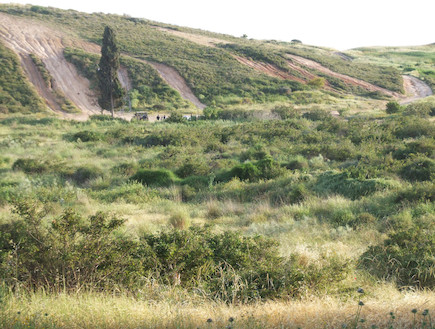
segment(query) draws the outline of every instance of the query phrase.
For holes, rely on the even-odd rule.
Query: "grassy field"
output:
[[[421,314],[426,309],[433,310],[435,299],[432,289],[435,280],[433,259],[434,237],[434,128],[427,111],[434,103],[429,100],[388,115],[383,107],[372,113],[355,109],[347,116],[336,118],[329,114],[329,108],[301,108],[279,105],[258,111],[241,108],[212,113],[215,120],[156,124],[95,117],[86,122],[65,121],[44,116],[5,116],[1,119],[0,240],[0,269],[3,279],[2,326],[18,328],[138,328],[212,328],[337,327],[343,324],[356,328],[388,327],[406,328],[429,326],[429,317]],[[102,263],[81,253],[83,248],[109,248]],[[95,260],[101,268],[86,278],[85,272]],[[354,325],[360,299],[365,302],[358,319],[365,321]],[[220,249],[214,244],[222,239],[230,249]],[[98,217],[104,230],[93,228]],[[155,241],[168,241],[170,249],[164,244],[155,245]],[[64,268],[58,257],[72,266]],[[115,262],[121,251],[124,262]],[[23,239],[30,231],[35,239]],[[77,268],[81,268],[82,278],[77,278]],[[224,256],[231,268],[221,262]],[[393,256],[398,263],[388,263]]]

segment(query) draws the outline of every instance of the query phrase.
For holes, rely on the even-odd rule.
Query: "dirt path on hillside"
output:
[[[199,100],[194,94],[190,88],[187,84],[184,78],[173,68],[167,65],[160,63],[144,61],[155,68],[166,83],[179,92],[182,97],[183,98],[190,101],[197,107],[203,109],[207,106],[199,101]]]
[[[240,63],[249,67],[250,67],[259,72],[267,75],[273,77],[281,79],[287,79],[297,81],[302,83],[306,82],[301,78],[297,77],[274,66],[268,63],[260,62],[249,59],[241,56],[233,55],[234,58]]]
[[[375,92],[376,91],[383,93],[390,96],[399,98],[402,96],[399,94],[372,84],[365,81],[342,74],[333,71],[329,69],[314,61],[296,55],[286,54],[290,59],[297,63],[307,67],[321,72],[333,77],[339,78],[346,83],[353,85],[358,86],[367,90]]]
[[[238,62],[251,68],[259,72],[267,75],[271,77],[279,78],[279,79],[296,81],[304,84],[314,79],[319,77],[310,72],[296,65],[290,61],[287,61],[287,65],[293,70],[301,74],[302,78],[291,74],[271,64],[257,61],[236,55],[232,55]],[[324,88],[331,91],[334,90],[326,81]]]
[[[431,89],[426,83],[415,77],[407,75],[403,75],[404,85],[405,90],[408,98],[403,99],[400,103],[404,105],[408,104],[420,99],[433,95],[433,93]]]
[[[0,37],[7,47],[13,50],[22,58],[23,66],[30,79],[42,97],[47,100],[48,106],[55,112],[63,116],[83,119],[92,114],[96,114],[100,113],[100,108],[97,103],[95,95],[89,90],[89,81],[78,74],[74,66],[65,60],[63,53],[63,49],[71,44],[61,33],[32,20],[13,17],[0,13]],[[84,113],[79,115],[65,113],[59,109],[59,107],[41,86],[36,74],[27,60],[29,54],[34,54],[42,60],[53,79],[53,89],[59,90],[79,108]]]
[[[27,77],[34,86],[39,95],[44,99],[46,103],[49,108],[56,112],[62,112],[61,106],[57,102],[57,101],[52,92],[47,86],[41,74],[31,58],[27,55],[21,54],[20,56],[21,64]]]

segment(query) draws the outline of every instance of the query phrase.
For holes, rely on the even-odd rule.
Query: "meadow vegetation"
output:
[[[10,115],[1,119],[1,202],[0,267],[6,301],[5,321],[23,323],[23,317],[16,314],[21,306],[13,296],[19,294],[28,300],[49,298],[86,291],[91,299],[116,294],[120,302],[130,299],[145,302],[154,297],[173,308],[184,298],[191,309],[198,307],[206,318],[220,316],[215,313],[235,312],[241,328],[269,326],[258,314],[241,318],[242,309],[272,300],[282,300],[274,306],[295,305],[300,301],[327,295],[337,303],[357,312],[358,286],[370,291],[365,298],[375,303],[378,291],[393,295],[397,289],[417,291],[427,289],[426,305],[432,305],[435,273],[433,258],[435,233],[434,220],[434,128],[425,111],[417,115],[406,108],[399,112],[367,119],[366,115],[337,118],[320,109],[302,112],[288,106],[276,106],[267,120],[245,115],[222,119],[227,114],[216,111],[214,119],[173,123],[129,122],[97,115],[85,122],[65,121],[54,118]],[[38,318],[36,309],[27,313],[36,328],[46,324],[62,326],[65,315]],[[191,327],[199,323],[170,317],[168,327]],[[410,307],[398,328],[412,319],[411,309],[419,305]],[[340,315],[341,324],[353,322],[352,317]],[[47,297],[30,293],[41,289],[51,294]],[[388,320],[388,311],[384,318],[373,320],[377,326]],[[222,317],[208,326],[219,326],[227,321]],[[69,305],[76,303],[75,297],[65,297]],[[290,327],[298,327],[297,322],[283,320]],[[220,311],[206,309],[214,302]]]

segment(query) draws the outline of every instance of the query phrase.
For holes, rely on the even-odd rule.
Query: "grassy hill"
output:
[[[112,26],[117,33],[120,48],[126,56],[166,64],[176,69],[186,81],[200,101],[210,106],[221,106],[245,103],[262,103],[274,101],[290,101],[294,98],[290,91],[295,92],[317,89],[306,82],[300,72],[289,65],[286,54],[295,54],[312,59],[333,70],[374,84],[392,91],[403,92],[403,83],[399,70],[388,65],[382,65],[360,62],[350,63],[333,54],[332,50],[315,47],[272,41],[260,41],[237,38],[197,30],[162,24],[142,19],[115,15],[89,14],[35,6],[19,6],[1,5],[0,10],[8,14],[40,20],[66,33],[97,44],[101,44],[102,32],[106,25]],[[335,90],[334,95],[339,98],[341,93],[348,93],[372,97],[381,97],[345,83],[336,78],[314,71],[313,73],[323,77]],[[296,80],[277,78],[242,64],[234,56],[240,56],[257,62],[269,64],[285,73],[296,77]],[[149,78],[149,68],[143,72],[142,83],[135,85],[135,92],[142,99],[149,98],[148,91],[141,91],[141,86],[151,87],[143,82]],[[192,36],[218,39],[215,46],[206,45],[192,41]],[[175,108],[184,106],[175,98],[168,102]]]
[[[377,65],[389,64],[395,67],[406,74],[411,74],[422,79],[434,89],[435,87],[435,72],[434,68],[435,58],[435,44],[430,45],[409,47],[389,47],[359,48],[354,49],[348,53],[356,57],[359,62],[371,63]]]

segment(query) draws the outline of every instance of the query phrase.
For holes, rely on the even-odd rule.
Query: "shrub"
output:
[[[14,170],[20,170],[28,174],[40,174],[46,172],[50,169],[50,167],[48,163],[37,159],[25,158],[20,158],[15,161],[12,166],[13,171]]]
[[[417,158],[412,160],[409,164],[403,167],[400,171],[401,177],[407,180],[412,181],[433,181],[435,178],[435,161],[424,157],[420,157],[422,158]]]
[[[95,179],[104,175],[103,171],[99,168],[95,166],[91,165],[85,165],[87,166],[82,166],[76,169],[72,175],[70,177],[76,184],[81,185],[85,184],[91,180]]]
[[[260,172],[258,168],[253,163],[249,162],[233,167],[230,172],[230,177],[236,177],[240,179],[241,180],[249,180],[254,181],[259,178],[258,177]]]
[[[422,102],[420,103],[415,103],[409,104],[406,108],[404,112],[405,115],[410,115],[414,116],[423,117],[435,116],[435,105],[434,103],[426,102]]]
[[[399,286],[414,286],[431,289],[435,288],[435,264],[433,258],[435,251],[435,219],[432,214],[426,217],[401,223],[388,234],[388,238],[382,245],[372,246],[360,257],[360,267],[364,268],[374,275],[382,279],[395,281]]]
[[[179,229],[182,230],[187,229],[190,224],[190,219],[186,212],[180,210],[175,212],[170,216],[168,221],[170,226],[175,229]]]
[[[314,109],[314,110],[307,111],[307,112],[303,114],[303,118],[305,118],[312,121],[324,121],[329,120],[331,119],[331,115],[327,112],[323,110],[318,109]]]
[[[325,78],[319,77],[315,78],[314,78],[307,83],[309,85],[315,88],[320,89],[324,87],[326,80],[325,82]]]
[[[424,155],[428,157],[432,157],[435,152],[435,143],[433,139],[423,138],[416,141],[411,142],[407,143],[405,147],[400,148],[394,151],[392,155],[396,159],[402,160],[407,158],[413,155],[420,154]]]
[[[0,262],[0,272],[3,279],[11,285],[15,284],[24,285],[31,289],[44,287],[57,290],[89,288],[98,288],[111,287],[115,284],[134,287],[142,275],[140,266],[136,263],[132,252],[135,248],[135,243],[127,239],[121,239],[113,234],[123,224],[123,220],[112,218],[102,213],[98,213],[85,219],[69,209],[65,210],[63,214],[51,221],[51,225],[47,227],[43,222],[45,212],[38,209],[38,205],[29,200],[15,204],[15,210],[20,218],[7,224],[2,224],[0,232],[0,248],[13,262]]]
[[[389,181],[381,179],[369,179],[349,178],[347,173],[326,172],[320,175],[314,187],[314,191],[324,196],[331,194],[339,194],[353,200],[372,194],[377,191],[384,190],[390,187],[392,185]]]
[[[302,171],[308,169],[309,165],[307,159],[301,156],[299,156],[289,161],[287,165],[286,163],[286,168],[292,170],[298,170]]]
[[[401,139],[410,138],[415,138],[425,136],[430,137],[434,137],[435,133],[435,128],[433,123],[418,117],[414,117],[410,116],[400,121],[397,127],[393,132],[396,137]]]
[[[191,187],[198,191],[204,189],[208,188],[211,184],[213,179],[213,177],[199,176],[190,176],[188,177],[187,177],[181,181],[181,185],[186,185]]]
[[[161,277],[165,282],[179,284],[183,286],[200,286],[214,298],[229,302],[246,301],[289,294],[300,295],[298,288],[304,277],[297,272],[292,266],[284,266],[283,259],[278,256],[278,244],[272,240],[261,236],[248,237],[236,232],[228,232],[215,234],[204,228],[193,227],[188,230],[175,230],[158,234],[144,235],[141,239],[151,250]]]
[[[403,109],[397,101],[391,101],[387,103],[386,108],[386,113],[388,114],[392,114],[400,112]]]
[[[174,123],[182,123],[187,122],[187,119],[183,117],[182,113],[178,112],[174,112],[168,117],[165,122]]]
[[[83,142],[89,142],[102,140],[103,138],[102,134],[95,131],[82,131],[75,133],[72,137],[73,141],[77,141],[80,140]]]
[[[435,202],[435,185],[431,182],[425,182],[421,183],[414,183],[413,186],[398,192],[395,198],[395,203],[418,203]]]
[[[172,185],[178,181],[178,179],[174,173],[170,170],[162,169],[154,170],[140,169],[129,179],[132,180],[137,181],[145,185],[152,186],[163,187],[167,187]]]
[[[206,175],[208,174],[210,169],[206,162],[199,159],[190,158],[179,168],[177,169],[175,173],[176,173],[178,177],[185,178],[189,176],[195,176],[193,175],[201,176]]]
[[[283,173],[283,169],[280,166],[270,155],[266,155],[260,160],[256,163],[256,166],[260,172],[259,173],[259,178],[269,180],[267,179],[272,179],[277,177]]]
[[[288,119],[292,119],[300,117],[301,115],[300,111],[295,109],[294,107],[288,106],[279,106],[272,109],[272,113],[276,115],[281,119],[284,120]]]

